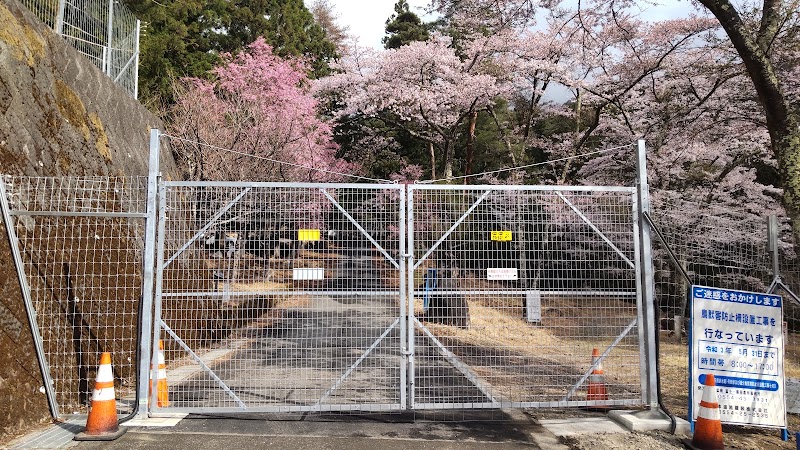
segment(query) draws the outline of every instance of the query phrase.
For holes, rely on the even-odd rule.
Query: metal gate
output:
[[[157,413],[192,412],[393,411],[419,409],[641,405],[656,409],[655,327],[649,231],[642,220],[648,206],[644,144],[639,142],[638,187],[483,186],[370,184],[171,182],[158,180],[158,131],[151,132],[150,177],[146,178],[3,178],[0,197],[41,365],[54,417],[63,409],[79,410],[84,407],[93,364],[85,355],[114,349],[116,373],[126,375],[121,385],[121,412]],[[586,380],[601,362],[610,399],[600,401],[586,397]],[[168,399],[148,389],[166,375]],[[167,368],[159,371],[159,341],[163,342]],[[136,347],[136,318],[142,330]]]
[[[642,364],[641,293],[636,188],[609,187],[281,184],[164,182],[161,191],[156,277],[155,336],[165,343],[169,361],[169,404],[162,403],[153,411],[385,411],[415,409],[590,406],[600,403],[585,396],[586,381],[593,368],[592,349],[600,351],[610,398],[604,406],[642,404],[647,364]]]
[[[147,225],[156,226],[148,217],[148,177],[46,177],[2,176],[0,180],[0,204],[23,297],[44,384],[40,390],[46,393],[52,417],[87,413],[100,352],[112,352],[117,381],[118,413],[122,415],[133,413],[136,408],[137,375],[141,370],[137,351],[140,332],[138,321],[144,297],[148,297],[143,280],[151,263],[144,252]],[[22,325],[10,326],[7,320],[2,324],[8,333],[22,333]],[[14,315],[4,314],[5,320]]]
[[[413,382],[410,405],[418,409],[527,407],[549,407],[642,404],[646,364],[641,364],[639,318],[640,296],[636,188],[604,187],[412,185],[408,187],[409,247],[413,256],[409,263],[409,346],[413,356],[409,377]],[[596,347],[600,353],[610,400],[598,402],[587,397],[585,383],[593,368],[591,354]]]
[[[170,366],[168,373],[169,402],[152,409],[156,412],[175,411],[381,411],[400,410],[407,406],[405,321],[401,320],[405,297],[403,278],[405,221],[403,208],[405,192],[399,185],[204,183],[164,182],[161,190],[154,335],[164,342]]]

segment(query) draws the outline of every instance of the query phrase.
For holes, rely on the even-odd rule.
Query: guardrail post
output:
[[[650,201],[646,162],[646,149],[644,140],[639,140],[637,155],[637,185],[638,207],[639,249],[641,300],[641,320],[639,324],[641,344],[643,351],[644,363],[643,398],[651,410],[658,410],[657,365],[656,341],[659,323],[656,323],[654,285],[654,272],[652,258],[651,231],[645,217],[650,211]]]
[[[137,393],[138,405],[137,418],[146,418],[150,411],[149,396],[151,353],[152,348],[153,304],[154,273],[155,261],[157,210],[157,194],[159,173],[160,133],[158,129],[151,129],[150,136],[150,147],[147,192],[147,214],[145,236],[143,264],[143,282],[141,306],[140,310],[141,318],[138,377]]]

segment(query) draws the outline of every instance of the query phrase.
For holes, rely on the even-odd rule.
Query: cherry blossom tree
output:
[[[800,245],[800,111],[792,99],[799,90],[796,69],[786,66],[787,59],[797,60],[796,46],[781,45],[788,38],[796,38],[800,24],[797,1],[765,0],[761,2],[760,17],[751,18],[752,11],[746,9],[749,5],[739,5],[727,0],[699,0],[716,18],[728,36],[752,82],[763,110],[773,152],[778,162],[784,190],[783,203],[792,220],[796,242]],[[786,58],[786,54],[780,55],[781,47],[788,47],[794,51],[794,58]]]
[[[452,38],[435,33],[429,41],[415,42],[379,53],[362,49],[354,50],[337,68],[341,72],[317,81],[316,90],[318,96],[336,92],[342,105],[335,115],[339,119],[355,115],[376,119],[383,123],[397,128],[431,145],[431,174],[435,176],[437,159],[433,150],[439,150],[445,178],[453,175],[454,144],[465,121],[476,111],[489,107],[504,88],[503,81],[487,71],[475,61],[461,59],[452,44]]]
[[[171,112],[171,122],[167,132],[180,139],[173,140],[172,147],[188,178],[194,180],[225,180],[330,181],[339,180],[340,176],[333,173],[352,173],[357,167],[336,157],[337,145],[333,142],[330,123],[317,118],[317,100],[310,94],[305,65],[298,59],[283,59],[273,54],[270,46],[259,38],[244,51],[236,55],[224,55],[224,64],[214,69],[215,81],[192,78],[180,81],[178,101]]]

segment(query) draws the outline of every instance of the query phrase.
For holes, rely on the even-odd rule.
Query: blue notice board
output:
[[[693,412],[692,419],[696,418],[706,374],[713,374],[717,385],[721,422],[723,423],[786,428],[786,412],[784,392],[784,373],[783,304],[781,296],[692,285],[692,323],[690,400]]]

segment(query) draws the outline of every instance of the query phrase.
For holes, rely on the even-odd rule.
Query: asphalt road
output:
[[[382,450],[418,449],[457,450],[484,449],[529,449],[568,450],[554,435],[519,411],[505,412],[476,412],[464,422],[433,421],[411,414],[360,416],[320,416],[314,415],[278,416],[266,414],[254,414],[222,417],[190,416],[172,428],[144,428],[134,427],[114,442],[80,442],[72,448],[87,449],[97,448],[110,449],[161,449],[166,448],[216,450],[239,448]]]

